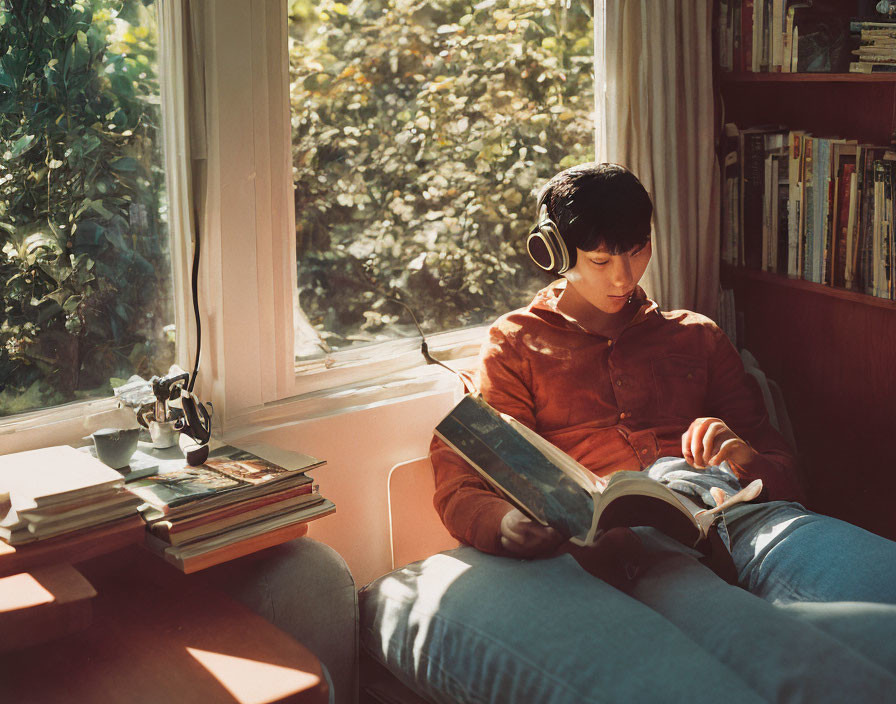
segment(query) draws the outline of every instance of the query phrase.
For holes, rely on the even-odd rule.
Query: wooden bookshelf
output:
[[[764,272],[730,268],[722,278],[735,292],[736,306],[743,323],[743,346],[756,356],[765,372],[781,385],[794,429],[800,461],[809,482],[810,508],[851,522],[896,540],[896,515],[890,498],[896,490],[892,439],[896,420],[896,302]]]
[[[873,74],[851,73],[791,73],[727,72],[721,74],[721,82],[725,84],[764,83],[787,83],[791,84],[810,83],[891,83],[896,82],[896,73],[877,73]]]
[[[861,142],[878,145],[890,145],[894,140],[894,116],[896,112],[896,78],[887,76],[882,80],[875,74],[835,74],[845,78],[830,79],[834,74],[736,74],[758,77],[744,80],[724,79],[718,83],[724,111],[724,121],[736,123],[740,128],[758,125],[780,125],[792,130],[802,129],[821,137],[839,137],[857,139]],[[789,75],[799,79],[784,78]]]
[[[721,283],[733,289],[743,346],[756,356],[765,372],[781,385],[794,428],[800,460],[809,483],[810,508],[853,522],[888,538],[896,539],[896,513],[888,496],[896,489],[892,440],[896,420],[896,302],[769,272],[722,266]],[[716,81],[720,123],[733,122],[740,128],[775,124],[789,130],[804,130],[818,137],[855,139],[862,143],[884,146],[896,144],[896,74],[754,73],[718,72]],[[852,4],[842,0],[844,18],[851,16]]]
[[[755,270],[723,264],[721,274],[721,282],[728,287],[738,280],[756,282],[761,285],[770,285],[792,290],[806,291],[823,298],[830,298],[856,302],[865,305],[882,308],[896,313],[896,301],[873,296],[861,292],[843,289],[808,281],[792,276],[765,271]]]

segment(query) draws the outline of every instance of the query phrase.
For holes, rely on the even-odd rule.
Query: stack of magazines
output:
[[[245,449],[224,446],[212,451],[204,464],[194,467],[186,465],[183,459],[161,461],[158,475],[129,482],[126,488],[145,502],[140,509],[148,525],[147,545],[184,572],[193,572],[302,535],[306,531],[305,523],[333,512],[335,505],[321,496],[307,472],[325,463],[313,457],[256,444]]]
[[[88,454],[67,446],[58,446],[0,456],[0,539],[11,545],[17,546],[90,528],[135,515],[139,500],[125,489],[124,476]]]

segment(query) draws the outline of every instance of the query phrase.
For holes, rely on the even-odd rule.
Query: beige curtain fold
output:
[[[719,236],[719,169],[714,148],[714,116],[712,70],[712,3],[701,0],[595,0],[596,160],[620,163],[634,171],[650,193],[655,204],[653,257],[643,282],[644,288],[664,309],[687,308],[713,317],[717,315]]]

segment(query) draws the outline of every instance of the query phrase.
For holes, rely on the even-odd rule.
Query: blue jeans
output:
[[[570,556],[528,561],[490,556],[464,546],[390,573],[361,592],[361,639],[366,649],[422,695],[436,702],[522,702],[559,704],[569,702],[896,702],[896,544],[838,520],[808,512],[797,504],[776,502],[741,506],[726,513],[727,526],[743,589],[726,584],[698,561],[696,553],[650,528],[637,529],[646,550],[646,566],[627,595],[586,574]]]

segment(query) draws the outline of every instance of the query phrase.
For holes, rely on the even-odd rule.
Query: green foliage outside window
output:
[[[534,219],[534,193],[556,170],[593,159],[593,33],[590,3],[543,0],[486,0],[477,4],[455,0],[359,0],[350,4],[325,0],[291,0],[290,50],[293,145],[300,306],[320,335],[319,350],[414,333],[408,314],[389,300],[398,297],[413,307],[427,331],[451,329],[485,322],[525,302],[544,280],[525,255],[525,237]]]
[[[164,180],[158,151],[159,116],[155,24],[151,1],[0,0],[0,272],[3,306],[0,316],[0,415],[111,393],[110,379],[165,371],[172,360],[170,272],[164,217]]]

